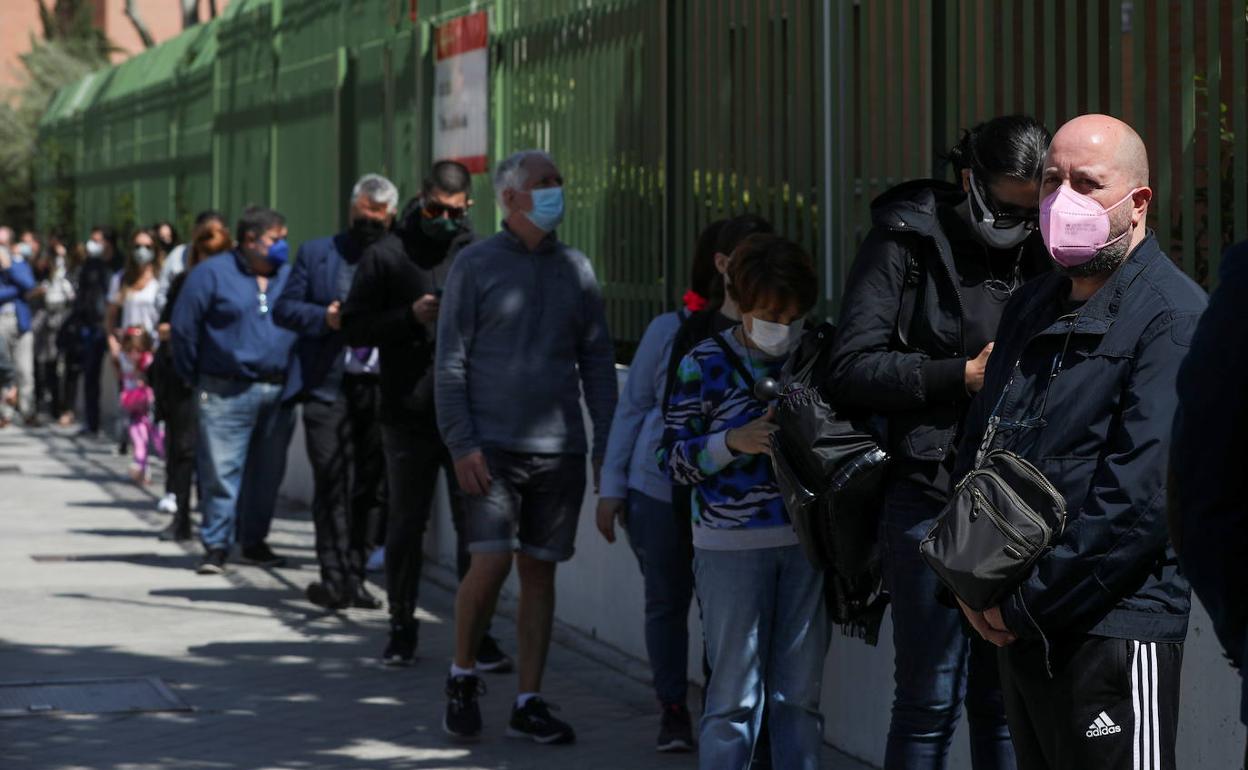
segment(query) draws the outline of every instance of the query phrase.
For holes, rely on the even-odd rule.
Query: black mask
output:
[[[353,239],[363,247],[367,247],[384,237],[388,230],[385,223],[375,219],[367,218],[359,218],[351,222],[350,233]]]
[[[173,249],[175,244],[170,240],[159,239],[159,243],[161,246],[163,253],[167,254]]]

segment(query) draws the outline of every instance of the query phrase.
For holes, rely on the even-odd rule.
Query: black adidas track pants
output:
[[[1051,679],[1046,669],[1044,645],[1025,641],[1000,650],[999,661],[1007,718],[1016,751],[1019,770],[1176,770],[1175,745],[1183,645],[1179,643],[1146,642],[1092,636],[1054,645],[1050,652]]]

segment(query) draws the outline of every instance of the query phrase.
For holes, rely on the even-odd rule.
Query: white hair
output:
[[[398,209],[399,195],[397,187],[388,179],[378,174],[369,173],[360,178],[355,184],[352,190],[350,204],[354,204],[362,195],[366,195],[372,202],[386,205],[388,214],[396,214]]]
[[[514,190],[521,190],[528,177],[529,172],[526,167],[530,161],[539,160],[555,165],[554,161],[550,154],[541,150],[532,149],[515,152],[496,166],[493,176],[493,183],[498,207],[505,218],[510,212],[504,201],[504,192],[509,189]]]

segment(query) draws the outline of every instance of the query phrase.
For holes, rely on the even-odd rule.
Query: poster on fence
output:
[[[488,46],[488,11],[458,17],[435,29],[435,67],[436,75],[433,110],[433,157],[437,160],[454,160],[463,164],[474,174],[486,172],[489,134],[488,79],[489,75]]]

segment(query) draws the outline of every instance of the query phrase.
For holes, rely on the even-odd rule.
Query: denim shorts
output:
[[[573,556],[576,533],[586,486],[586,461],[584,455],[519,453],[496,449],[485,449],[484,454],[492,480],[488,493],[482,497],[465,496],[464,536],[470,552],[506,552],[518,550],[540,560],[553,562],[566,561]]]

